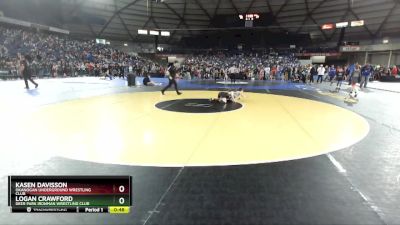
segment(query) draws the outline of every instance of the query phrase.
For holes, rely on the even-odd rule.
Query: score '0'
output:
[[[122,206],[125,202],[125,199],[122,197],[120,199],[119,197],[119,202]],[[123,185],[121,185],[120,187],[119,185],[119,190],[121,193],[124,192],[125,189]]]

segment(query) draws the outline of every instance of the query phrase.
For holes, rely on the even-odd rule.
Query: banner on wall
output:
[[[312,64],[312,60],[310,59],[308,60],[299,60],[300,65],[305,66],[303,65],[308,65]]]
[[[342,46],[341,48],[340,46],[340,51],[343,52],[351,52],[360,51],[361,49],[361,47],[359,46]]]
[[[311,57],[314,56],[339,56],[342,54],[339,52],[330,52],[326,53],[296,53],[295,56]]]
[[[312,55],[311,60],[313,64],[320,63],[325,63],[326,59],[326,56],[313,56]]]

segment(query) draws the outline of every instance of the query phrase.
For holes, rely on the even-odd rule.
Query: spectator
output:
[[[353,93],[355,98],[356,96],[357,98],[357,89],[356,85],[358,82],[359,78],[361,74],[361,69],[359,64],[357,63],[355,66],[352,74],[351,77],[352,80],[350,81],[352,82],[351,85],[352,86],[351,93]]]
[[[146,75],[145,73],[143,81],[143,85],[148,86],[154,86],[156,85],[152,80],[151,82],[150,77],[147,73]]]
[[[346,70],[346,74],[348,77],[349,85],[351,85],[352,81],[352,76],[355,68],[355,64],[352,64],[348,66]]]
[[[318,74],[317,69],[316,70],[315,66],[311,66],[311,68],[309,72],[310,78],[310,83],[314,83],[314,76]]]
[[[394,65],[391,71],[391,75],[396,76],[398,75],[398,69],[396,65]]]
[[[337,73],[335,66],[333,65],[332,64],[330,68],[329,66],[328,73],[330,84],[331,86],[333,83],[334,78],[336,75],[336,71]]]
[[[320,79],[320,83],[322,83],[324,74],[325,74],[325,68],[322,63],[319,68],[317,70],[318,75],[317,82],[317,84]]]
[[[338,66],[336,72],[336,78],[337,82],[336,91],[338,91],[339,93],[342,83],[343,79],[344,81],[345,72],[343,68],[344,67]]]
[[[370,76],[373,74],[373,70],[372,66],[371,66],[367,63],[366,65],[362,67],[361,72],[361,77],[360,88],[363,88],[363,85],[365,89],[367,86],[368,81]]]

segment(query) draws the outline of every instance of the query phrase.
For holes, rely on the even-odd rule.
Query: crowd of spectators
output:
[[[320,83],[324,81],[328,81],[332,84],[336,82],[337,90],[340,90],[342,82],[348,82],[349,84],[360,83],[360,88],[366,88],[369,80],[378,80],[383,76],[398,76],[399,72],[395,64],[390,68],[385,68],[384,66],[367,64],[363,65],[356,63],[344,65],[332,65],[314,64],[302,65],[293,53],[288,53],[280,54],[273,52],[238,54],[229,54],[220,52],[216,54],[193,55],[186,58],[181,68],[181,76],[187,79],[232,79],[271,80],[275,80],[297,82],[301,82],[305,84]],[[355,68],[359,68],[358,74]]]
[[[283,54],[283,55],[273,52],[248,53],[234,54],[218,52],[220,53],[212,54],[196,55],[188,56],[182,65],[181,69],[185,77],[203,79],[226,79],[234,74],[239,78],[244,79],[255,79],[259,80],[276,79],[280,79],[289,80],[288,73],[301,65],[294,54]]]
[[[5,72],[14,77],[19,77],[20,56],[29,55],[32,60],[30,64],[32,74],[38,77],[47,76],[51,77],[87,75],[98,76],[124,76],[129,73],[133,73],[137,75],[156,74],[160,76],[164,76],[166,68],[162,65],[148,59],[123,52],[115,49],[108,45],[98,44],[94,40],[86,41],[73,39],[66,35],[60,35],[6,26],[0,26],[0,72]],[[298,82],[308,80],[312,72],[312,65],[301,65],[295,55],[296,51],[277,51],[270,49],[269,51],[247,52],[237,52],[215,51],[199,54],[188,55],[179,68],[180,75],[189,79],[226,79],[231,78],[233,74],[239,79],[272,80],[282,80]],[[398,74],[397,67],[387,68],[380,66],[372,66],[373,70],[371,77],[378,79],[382,76]]]
[[[323,65],[323,72],[320,66],[315,64],[302,65],[292,52],[280,52],[268,51],[270,52],[248,53],[240,53],[230,54],[225,52],[201,54],[188,56],[180,68],[181,72],[181,76],[187,79],[230,79],[234,77],[241,79],[264,80],[276,80],[309,83],[317,82],[322,83],[322,80],[346,80],[350,83],[352,75],[352,69],[358,63],[343,65]],[[367,77],[364,82],[365,86],[369,80],[380,80],[382,76],[398,76],[399,71],[395,65],[389,68],[378,65],[364,64],[366,65],[359,65],[364,71],[368,71]],[[337,71],[343,71],[343,75],[337,76]],[[360,81],[366,76],[360,76]]]
[[[41,77],[42,76],[58,77],[59,76],[75,76],[84,74],[96,76],[107,75],[123,75],[130,71],[136,71],[141,74],[151,71],[159,72],[163,67],[147,59],[137,56],[130,55],[122,51],[116,50],[108,45],[96,44],[95,40],[86,41],[82,40],[74,40],[65,35],[60,35],[10,27],[0,26],[0,70],[16,77],[19,77],[20,56],[29,55],[32,60],[30,63],[33,75]]]

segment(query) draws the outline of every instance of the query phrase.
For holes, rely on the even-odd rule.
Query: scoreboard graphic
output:
[[[131,176],[8,176],[8,205],[11,209],[11,213],[129,213],[132,204],[131,189]]]

